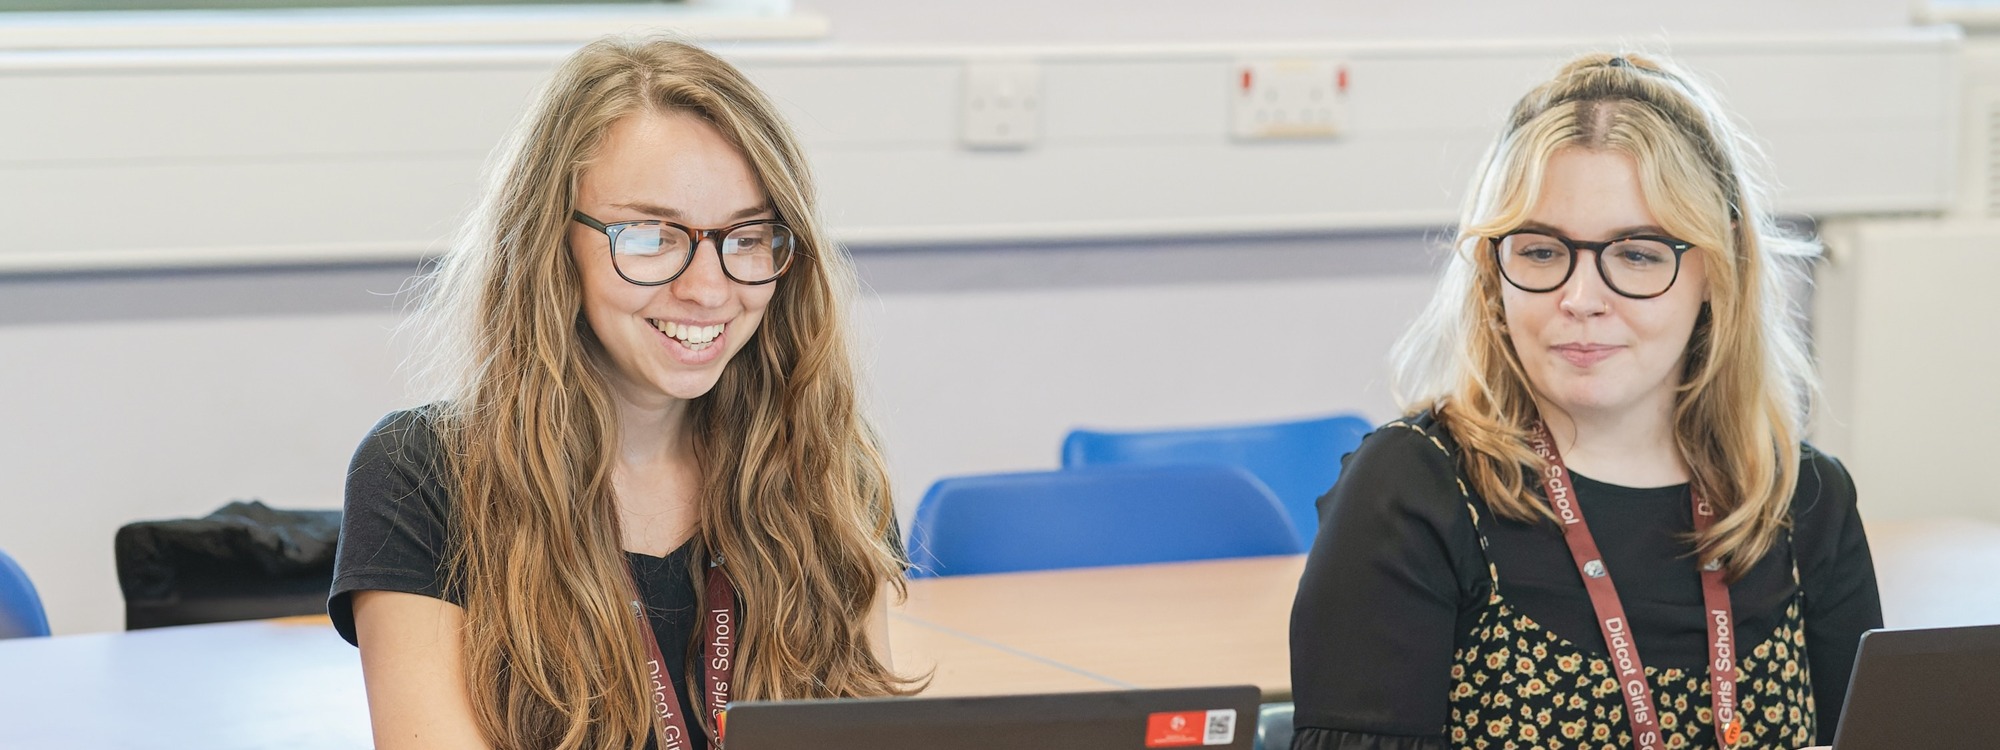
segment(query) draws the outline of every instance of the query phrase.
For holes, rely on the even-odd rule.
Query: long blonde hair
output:
[[[1526,432],[1538,416],[1531,386],[1505,329],[1498,272],[1490,239],[1526,223],[1540,193],[1547,163],[1557,151],[1571,147],[1625,153],[1636,160],[1646,201],[1666,231],[1697,246],[1708,271],[1708,303],[1695,324],[1673,410],[1674,434],[1697,491],[1719,506],[1720,520],[1694,540],[1700,561],[1720,560],[1737,577],[1768,552],[1785,525],[1797,477],[1805,419],[1817,387],[1805,340],[1803,316],[1787,292],[1803,282],[1804,259],[1818,252],[1815,243],[1788,236],[1765,210],[1765,189],[1756,176],[1757,149],[1698,80],[1665,61],[1634,54],[1591,54],[1575,59],[1520,100],[1475,175],[1447,266],[1432,302],[1395,348],[1396,396],[1410,413],[1431,409],[1459,444],[1461,466],[1496,514],[1527,522],[1551,515],[1525,471],[1545,468],[1527,443]]]
[[[860,414],[842,306],[855,287],[850,261],[821,227],[806,159],[776,109],[738,70],[706,51],[667,39],[609,38],[588,45],[565,61],[502,149],[485,196],[454,247],[428,280],[428,295],[414,322],[425,338],[426,370],[443,398],[432,418],[446,452],[455,507],[450,574],[465,603],[464,664],[478,722],[489,740],[506,747],[638,746],[653,726],[640,630],[626,606],[630,593],[611,481],[616,425],[601,349],[581,314],[581,280],[565,242],[578,179],[615,121],[646,112],[684,112],[708,119],[741,150],[782,218],[800,235],[799,257],[777,287],[762,326],[688,413],[702,476],[690,574],[720,555],[743,603],[734,699],[768,699],[902,694],[911,688],[873,653],[864,627],[882,582],[902,590],[901,559],[890,540],[893,514],[883,461]],[[699,696],[692,667],[684,690]]]

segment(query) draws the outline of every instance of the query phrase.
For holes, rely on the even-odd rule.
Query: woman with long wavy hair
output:
[[[1879,594],[1851,480],[1839,462],[1801,442],[1816,382],[1791,294],[1813,243],[1787,236],[1769,215],[1752,163],[1757,152],[1703,85],[1668,62],[1639,55],[1589,54],[1573,61],[1518,102],[1474,179],[1449,262],[1430,305],[1397,348],[1399,397],[1410,414],[1367,437],[1320,506],[1323,524],[1301,582],[1291,624],[1296,748],[1590,747],[1595,748],[1790,748],[1832,738],[1860,633],[1881,624]]]
[[[821,229],[806,160],[774,106],[735,68],[698,48],[668,40],[608,39],[586,46],[562,65],[508,142],[481,205],[433,275],[415,324],[425,336],[424,370],[439,383],[438,401],[385,417],[357,450],[349,475],[345,518],[330,609],[339,632],[360,648],[378,747],[701,748],[712,745],[719,711],[729,700],[870,696],[912,692],[891,668],[886,645],[886,599],[901,592],[902,559],[882,460],[858,409],[842,305],[854,286],[850,263]]]

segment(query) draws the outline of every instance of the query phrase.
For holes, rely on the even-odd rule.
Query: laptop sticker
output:
[[[1150,748],[1161,748],[1228,745],[1234,741],[1237,713],[1236,709],[1219,709],[1204,711],[1160,712],[1149,714],[1145,747]]]

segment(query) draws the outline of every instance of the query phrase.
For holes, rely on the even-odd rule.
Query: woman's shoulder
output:
[[[1387,422],[1364,437],[1358,448],[1345,459],[1340,477],[1326,501],[1345,504],[1361,504],[1400,514],[1413,514],[1441,521],[1461,517],[1470,494],[1457,465],[1455,445],[1447,428],[1428,411]]]
[[[366,462],[410,468],[418,467],[431,468],[440,453],[440,422],[444,417],[443,403],[432,403],[416,407],[392,411],[384,416],[373,426],[357,448],[353,462],[356,469]]]
[[[1344,467],[1343,475],[1354,469],[1382,471],[1405,475],[1413,479],[1427,479],[1439,483],[1453,483],[1458,475],[1456,455],[1457,447],[1447,426],[1430,411],[1424,411],[1385,423],[1365,436]]]
[[[1839,459],[1809,443],[1801,443],[1797,482],[1793,502],[1794,513],[1814,512],[1829,504],[1852,506],[1857,498],[1852,476]]]
[[[1460,597],[1470,596],[1485,577],[1479,572],[1483,563],[1476,520],[1483,511],[1470,493],[1458,467],[1449,433],[1426,412],[1385,423],[1369,434],[1347,458],[1332,490],[1319,500],[1320,531],[1314,542],[1309,569],[1323,571],[1315,580],[1341,586],[1375,575],[1361,570],[1393,570],[1424,579],[1435,592],[1457,591]]]
[[[349,507],[359,503],[401,504],[416,496],[423,497],[429,505],[441,505],[447,494],[443,491],[447,469],[441,459],[445,455],[440,437],[445,411],[441,404],[435,403],[391,412],[378,421],[356,449],[350,463],[347,478]]]
[[[1424,410],[1383,424],[1368,436],[1397,446],[1404,451],[1420,448],[1448,457],[1456,453],[1457,447],[1447,424],[1431,410]]]
[[[1791,512],[1797,533],[1810,533],[1829,528],[1837,528],[1856,513],[1857,493],[1852,477],[1841,461],[1810,443],[1801,443],[1798,473],[1791,505]]]

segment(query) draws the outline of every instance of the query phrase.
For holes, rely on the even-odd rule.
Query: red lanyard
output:
[[[1542,480],[1545,494],[1563,528],[1564,536],[1588,592],[1618,681],[1637,749],[1652,750],[1663,746],[1653,697],[1625,612],[1574,494],[1570,476],[1545,425],[1537,421],[1529,437],[1530,447],[1550,465]],[[1736,668],[1733,609],[1721,566],[1713,563],[1701,567],[1705,623],[1708,631],[1709,675],[1717,741],[1724,750],[1735,745],[1741,734],[1741,720],[1736,713],[1738,672]],[[1714,522],[1713,508],[1690,490],[1696,532],[1705,532]]]
[[[734,646],[738,624],[734,588],[717,560],[710,564],[704,602],[704,623],[701,653],[707,691],[706,702],[712,723],[719,724],[721,714],[727,707],[732,687],[731,683],[736,655]],[[642,601],[635,599],[630,603],[647,646],[647,665],[659,747],[663,750],[681,750],[688,747],[688,725],[681,713],[678,691],[666,668],[667,663]],[[712,744],[720,750],[721,742],[718,736]],[[635,573],[633,590],[636,597],[638,591]]]

